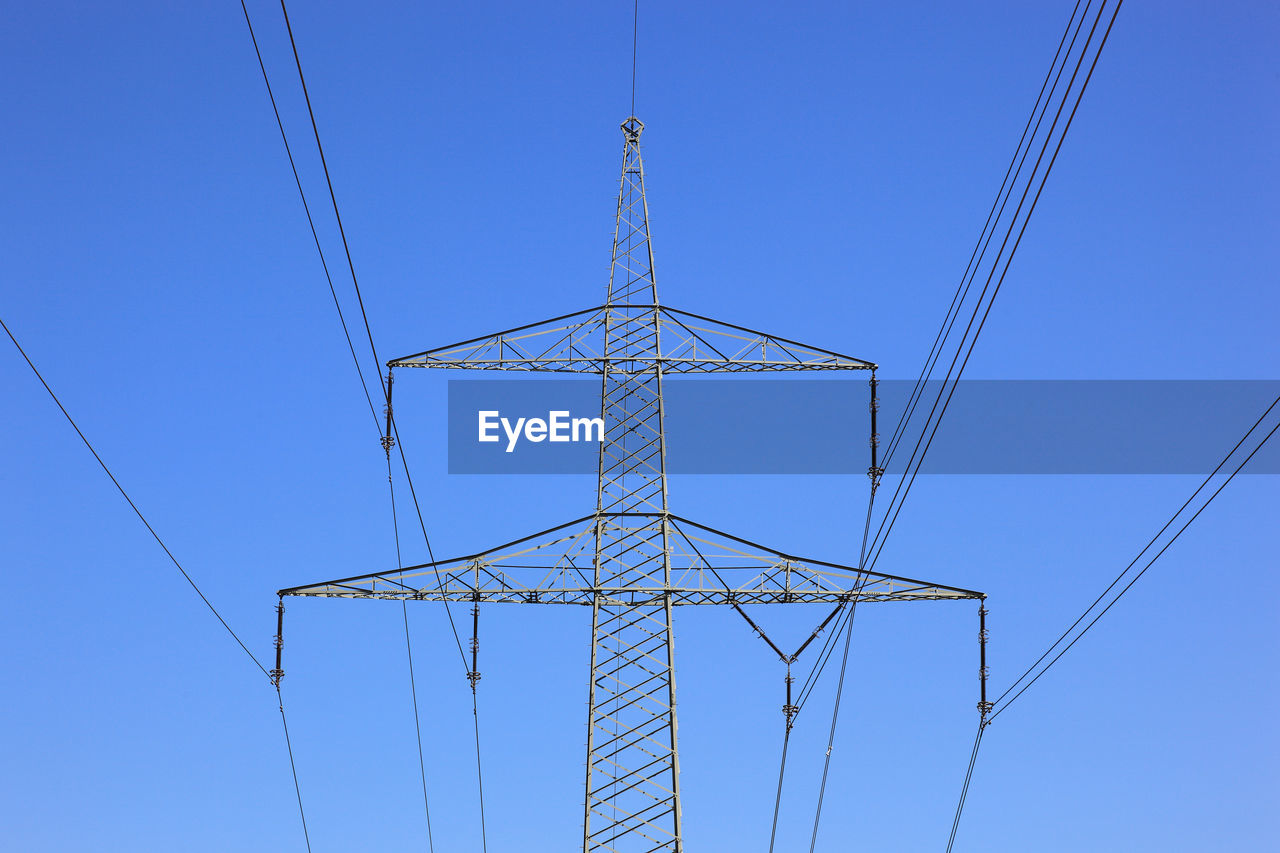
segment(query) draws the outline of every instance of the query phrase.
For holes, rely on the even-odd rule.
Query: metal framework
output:
[[[582,605],[592,609],[583,852],[648,853],[682,851],[672,611],[677,606],[983,599],[982,593],[789,555],[690,521],[668,512],[662,385],[665,374],[874,370],[874,363],[658,305],[639,140],[644,126],[634,115],[623,122],[624,148],[607,301],[603,306],[392,360],[388,366],[588,373],[601,376],[601,414],[605,427],[599,453],[596,512],[557,527],[474,555],[280,590],[281,596]],[[872,479],[876,478],[873,402]]]

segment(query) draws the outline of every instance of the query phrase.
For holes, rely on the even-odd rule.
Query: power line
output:
[[[281,0],[281,7],[315,140],[345,254],[372,355],[376,364],[381,364],[377,353],[348,242],[327,163],[326,157],[311,102],[296,43],[287,11],[285,0]],[[379,366],[379,381],[382,385],[383,397],[388,398],[386,386],[382,379]]]
[[[1029,150],[1035,134],[1027,140],[1038,111],[1043,118],[1044,111],[1041,107],[1051,78],[1055,80],[1053,89],[1048,89],[1050,101],[1057,82],[1053,74],[1080,6],[1080,0],[1077,0],[1016,147],[960,281],[927,357],[887,446],[883,467],[887,470],[907,425],[911,419],[949,335],[975,275],[990,241],[989,228],[994,234],[994,227],[1000,219],[997,208],[1003,213],[1002,197],[1006,200],[1011,193],[1026,156],[1023,152],[1024,142]],[[1014,172],[1014,165],[1018,163],[1018,171]]]
[[[477,778],[479,799],[482,846],[482,850],[487,853],[487,835],[485,819],[483,774],[481,756],[481,741],[477,702],[475,693],[473,690],[473,712]]]
[[[983,720],[979,723],[967,768],[960,796],[954,816],[946,851],[951,853],[971,782],[976,760],[987,721]]]
[[[786,720],[770,836],[769,853],[774,853],[789,746],[789,738],[794,722],[822,671],[840,633],[841,619],[837,619],[837,627],[825,640],[814,666],[807,677],[796,705],[791,704],[791,664],[836,614],[843,618],[845,602],[841,602],[793,656],[787,657],[757,628],[757,632],[787,664],[787,704],[784,708]],[[857,585],[845,623],[848,632],[837,691],[823,774],[815,815],[811,847],[815,844],[828,774],[831,753],[847,664],[853,617],[856,611],[858,595],[868,579],[864,574],[862,583]],[[874,505],[881,469],[877,468],[875,454],[875,414],[877,407],[875,395],[876,380],[874,374],[871,381],[872,441],[872,465],[870,469],[871,482],[860,548],[859,569],[864,565]],[[748,622],[755,626],[742,610],[735,606]]]
[[[631,92],[631,116],[635,115],[636,72],[637,66],[638,26],[638,0],[634,0],[633,7],[633,44],[632,67]]]
[[[282,695],[278,682],[276,687],[283,730],[286,742],[302,826],[307,850],[311,851],[307,824],[294,756],[289,733]]]
[[[830,763],[841,705],[852,634],[853,616],[857,604],[856,597],[850,608],[850,615],[845,627],[845,640],[842,660],[833,709],[821,780],[817,800],[809,851],[814,853],[829,773]]]
[[[407,601],[401,600],[402,612],[415,730],[417,749],[420,766],[420,774],[429,851],[434,851],[434,845],[427,786],[418,701],[407,606]],[[394,484],[389,447],[386,457],[391,514],[393,525],[397,565],[403,577],[403,561],[400,543]]]
[[[780,811],[780,806],[789,746],[789,741],[791,726],[789,725],[785,728],[775,801],[768,853],[774,853],[777,829]]]
[[[927,431],[928,438],[918,456],[915,449],[908,463],[909,475],[905,475],[895,490],[896,508],[893,499],[877,534],[878,548],[873,543],[874,553],[871,562],[871,568],[875,565],[907,497],[949,405],[1000,290],[1012,260],[1021,242],[1049,175],[1055,163],[1110,33],[1123,0],[1115,5],[1110,21],[1094,54],[1092,62],[1079,90],[1076,95],[1074,104],[1056,144],[1054,152],[1040,178],[1038,187],[1007,256],[1004,252],[1035,178],[1079,72],[1087,55],[1098,25],[1108,3],[1103,0],[1067,86],[1065,93],[1046,136],[1027,185],[1023,192],[986,281],[947,374],[920,437],[915,444],[918,450]],[[969,334],[994,278],[995,287],[971,338]],[[963,349],[965,355],[953,380],[952,373]],[[932,412],[937,409],[939,402],[943,403],[935,420]],[[995,280],[997,269],[1001,272],[999,278]],[[1001,257],[1005,258],[1001,270]],[[969,342],[965,350],[965,340]],[[945,400],[941,399],[945,390]]]
[[[300,178],[291,147],[288,139],[246,4],[245,0],[241,0],[242,8],[279,131],[286,151],[292,172],[333,301],[339,317],[340,323],[372,417],[377,429],[378,419],[365,376],[355,349],[326,259]]]
[[[959,378],[968,362],[969,357],[972,353],[974,344],[984,325],[1007,272],[1010,262],[1020,243],[1028,223],[1038,201],[1049,173],[1052,169],[1067,133],[1075,116],[1077,110],[1103,50],[1122,4],[1124,0],[1118,0],[1112,12],[1110,20],[1097,49],[1094,54],[1089,70],[1076,97],[1073,107],[1057,143],[1053,156],[1040,180],[1040,185],[1033,200],[1017,237],[1010,252],[1009,257],[1005,262],[1004,268],[989,301],[963,361],[960,366],[960,371],[956,376],[956,383],[953,383],[938,418],[938,422],[935,422],[924,449],[926,453],[937,430],[937,425],[949,404]],[[1088,52],[1098,25],[1106,8],[1107,0],[1101,4],[1074,70],[1054,119],[1047,134],[1027,187],[1024,191],[1010,225],[1009,234],[1016,222],[1018,213],[1039,167],[1040,160],[1043,156],[1066,101],[1069,96],[1076,77]],[[986,717],[986,709],[984,709],[983,717],[979,721],[978,728],[967,771],[958,802],[948,843],[947,850],[950,853],[953,846],[961,817],[965,806],[975,764],[985,728],[994,718],[994,713],[990,718]],[[1004,247],[1002,243],[991,273],[988,277],[987,282],[978,298],[978,303],[974,310],[974,317],[982,302],[982,298],[991,282],[991,278],[994,274]],[[907,484],[908,493],[920,466],[917,464]],[[963,347],[964,341],[968,336],[968,328],[959,346]],[[877,558],[883,547],[883,540],[877,554]],[[896,521],[897,515],[895,511],[892,521]],[[1084,15],[1088,14],[1089,5],[1087,6]],[[889,530],[894,526],[891,520]],[[886,539],[889,531],[885,530]],[[1075,29],[1078,35],[1079,26]],[[950,379],[950,368],[947,375]],[[974,322],[971,317],[970,326]],[[928,429],[928,421],[926,421],[926,429]],[[953,357],[952,366],[956,361]],[[902,497],[905,501],[906,492]],[[1073,35],[1072,41],[1073,45],[1075,38]],[[902,506],[899,502],[899,512]],[[1004,241],[1008,240],[1007,233]],[[1071,52],[1068,48],[1068,57]],[[1083,23],[1083,15],[1080,22]],[[935,408],[937,404],[935,400]]]
[[[380,435],[382,435],[381,429],[377,424],[377,417],[359,359],[355,351],[343,310],[336,294],[323,249],[318,238],[307,200],[299,178],[292,152],[281,120],[267,72],[260,53],[249,16],[242,0],[242,5],[258,57],[259,63],[286,150],[305,211],[310,225],[317,250],[329,284],[335,307],[371,412]],[[371,328],[364,310],[363,302],[341,219],[329,175],[322,145],[319,138],[318,129],[311,106],[297,48],[290,28],[289,32],[291,44],[301,83],[306,99],[312,125],[329,188],[339,229],[343,236],[343,243],[365,326],[375,364],[379,361],[376,349],[373,343]],[[403,450],[403,445],[395,428],[393,413],[391,423],[399,453],[401,457],[424,539],[431,561],[435,561],[429,537],[427,533]],[[446,602],[445,608],[460,654],[462,654],[460,639],[449,607]],[[382,384],[383,396],[389,411],[390,407],[389,390],[387,384]],[[289,25],[287,10],[282,3],[287,28]],[[378,379],[382,383],[381,372]]]
[[[1046,672],[1099,621],[1169,548],[1234,478],[1280,428],[1279,420],[1251,451],[1169,540],[1095,617],[1029,681],[991,715],[991,722],[1006,709]],[[1280,403],[1278,396],[1244,436],[1223,459],[1214,470],[1125,569],[1054,644],[1014,683],[1015,687],[1075,628],[1102,599],[1127,573],[1177,518],[1262,422],[1265,417]],[[1012,686],[997,700],[998,704],[1013,688]]]
[[[846,625],[850,624],[854,608],[845,609],[847,603],[841,602],[826,621],[837,615],[835,627],[825,640],[794,704],[785,706],[784,711],[787,715],[784,730],[784,737],[781,751],[774,810],[771,823],[769,853],[773,853],[775,847],[789,748],[790,733],[799,714],[822,673],[838,638]],[[787,697],[790,704],[790,663],[787,665]],[[778,652],[784,661],[794,661],[798,654],[788,657]],[[821,631],[826,626],[825,622],[816,630]],[[776,652],[776,647],[765,638]]]
[[[49,395],[121,495],[147,530],[198,596],[227,632],[264,675],[270,677],[268,671],[235,632],[181,564],[155,530],[123,487],[64,406],[7,325],[0,318],[0,325]]]
[[[390,418],[390,424],[408,487],[418,523],[431,561],[438,589],[443,589],[443,580],[439,572],[426,528],[424,518],[411,475],[395,419],[393,413]],[[448,602],[442,601],[455,644],[464,668],[468,669],[466,658],[453,614]]]
[[[890,502],[890,506],[881,522],[872,546],[877,556],[882,548],[882,537],[886,540],[896,518],[895,505],[899,510],[911,487],[907,477],[914,470],[918,470],[928,449],[927,443],[924,452],[921,452],[921,445],[932,424],[936,432],[937,423],[941,421],[942,414],[938,414],[938,407],[955,370],[957,360],[964,348],[975,319],[982,308],[985,296],[991,282],[991,277],[999,266],[1001,257],[1004,249],[1012,230],[1017,223],[1018,216],[1025,201],[1027,192],[1032,184],[1044,154],[1045,148],[1052,137],[1054,127],[1070,92],[1071,83],[1063,94],[1058,113],[1045,137],[1040,156],[1037,160],[1019,202],[1007,226],[1005,236],[993,264],[992,268],[971,312],[969,321],[959,342],[950,364],[924,424],[912,450],[911,455],[905,467],[906,474],[903,479],[898,482]],[[959,300],[961,304],[966,300],[969,290],[981,267],[981,260],[985,256],[991,240],[995,233],[996,226],[1003,217],[1004,211],[1016,185],[1017,177],[1021,172],[1027,158],[1031,151],[1040,126],[1053,100],[1053,94],[1057,88],[1065,68],[1093,0],[1090,0],[1085,9],[1085,14],[1077,21],[1069,21],[1064,36],[1072,30],[1072,23],[1076,24],[1062,65],[1058,70],[1048,96],[1040,107],[1039,114],[1035,121],[1035,126],[1025,149],[1021,153],[1021,158],[1014,176],[1013,182],[1009,184],[1008,190],[1000,204],[995,223],[985,237],[979,239],[983,244],[977,265],[970,264],[971,272],[968,282],[964,284],[963,290]],[[905,426],[903,432],[898,435],[898,440],[892,444],[886,457],[886,465],[891,460],[905,431]],[[946,332],[943,336],[943,340],[950,336],[950,332],[959,316],[958,308],[947,325]],[[1077,74],[1087,50],[1087,42],[1077,62],[1076,69]],[[907,421],[914,412],[915,403],[905,414]],[[1051,75],[1057,60],[1055,55],[1055,63],[1050,66]],[[924,385],[920,384],[920,393],[922,396]],[[1032,116],[1035,117],[1036,110],[1033,108]],[[876,548],[877,543],[881,543],[881,548]],[[932,372],[932,366],[928,371],[929,376]],[[1073,72],[1072,84],[1076,76]],[[933,418],[937,413],[937,422]],[[1047,178],[1047,171],[1042,179]],[[946,406],[942,406],[944,414]],[[921,399],[917,396],[916,403]],[[1001,197],[997,194],[997,201]],[[940,348],[937,355],[941,355]],[[1017,151],[1014,157],[1018,157]]]
[[[1094,626],[1172,545],[1280,428],[1280,421],[1274,426],[1169,540],[1095,617],[1029,681],[1003,704],[998,705],[1069,634],[1126,574],[1183,512],[1195,497],[1237,451],[1280,401],[1278,396],[1206,479],[1110,585],[1019,679],[996,700],[997,708],[991,716],[980,722],[954,819],[947,850],[951,851],[966,800],[984,728],[989,725],[1041,677]]]
[[[872,480],[860,550],[859,569],[863,571],[862,580],[855,588],[845,623],[845,641],[833,709],[820,786],[816,806],[810,848],[811,853],[815,848],[829,774],[830,763],[842,700],[844,684],[849,656],[853,623],[860,595],[870,578],[865,569],[868,540],[876,492],[879,484],[878,473],[872,464]],[[821,673],[820,668],[813,682]]]
[[[998,703],[1017,687],[1070,633],[1103,599],[1124,577],[1159,538],[1175,521],[1235,453],[1280,400],[1277,398],[1204,480],[1126,567],[1071,625],[1060,635],[1038,659],[994,701]]]
[[[296,185],[348,348],[376,429],[382,434],[364,373],[354,346],[318,234],[288,139],[246,4],[241,0],[242,9],[255,51],[259,66]],[[422,746],[420,718],[416,695],[416,687],[406,604],[402,603],[408,664],[424,802],[426,825],[430,849],[434,850]],[[388,453],[387,459],[393,528],[398,566],[403,567],[395,506],[394,486]],[[295,785],[298,790],[300,814],[303,810],[295,767],[293,768]],[[303,814],[303,828],[306,835],[305,813]],[[291,767],[293,767],[291,746],[290,748]]]
[[[285,0],[281,0],[281,8],[315,140],[343,247],[371,353],[376,365],[381,364],[360,288],[348,239],[346,234],[322,142],[300,59],[299,53],[289,18]],[[385,403],[389,433],[386,439],[394,437],[423,537],[431,563],[436,563],[435,558],[407,461],[394,419],[391,402],[389,381],[384,381],[379,367],[378,374]],[[487,849],[487,835],[485,827],[479,727],[477,701],[473,692],[473,707],[476,731],[477,780],[480,791],[480,812],[482,841]],[[419,746],[420,768],[424,781],[424,808],[426,804],[425,777],[425,768],[422,758],[420,739],[420,723],[417,712],[416,686],[413,682],[412,664],[410,660],[410,671],[411,687],[414,693],[415,723],[419,731]],[[448,602],[442,602],[460,655],[465,665],[465,655],[462,650],[460,637]],[[406,613],[406,643],[411,657],[411,647]],[[438,586],[443,584],[437,567],[435,573]],[[342,313],[341,307],[335,297],[335,305],[341,317]],[[344,333],[347,327],[343,318]],[[429,834],[429,809],[427,809]],[[369,396],[366,384],[365,393]],[[364,381],[361,371],[362,386]],[[394,502],[392,509],[394,518]],[[352,346],[353,359],[355,354]]]
[[[360,310],[370,349],[375,365],[381,364],[377,352],[354,265],[332,182],[327,165],[327,160],[318,130],[318,126],[309,96],[309,92],[300,60],[299,54],[284,0],[281,0],[281,7],[289,37],[291,47],[308,112],[331,201]],[[416,494],[407,462],[391,408],[389,386],[382,378],[379,365],[378,375],[383,397],[389,414],[392,432],[398,452],[401,458],[405,474],[430,560],[435,563],[434,554]],[[342,308],[335,294],[334,303],[361,379],[376,425],[377,419],[363,373],[359,366],[359,360],[354,351]],[[465,667],[465,655],[462,650],[460,638],[448,603],[444,602],[444,607],[461,657]],[[306,202],[304,193],[299,180],[298,185],[299,192],[303,199],[304,209],[308,209],[308,221],[312,221]],[[317,237],[316,246],[328,276],[328,267],[324,260],[324,255]],[[276,117],[288,150],[287,138],[280,120],[278,110],[276,110]],[[267,80],[266,67],[262,66],[264,80]],[[442,581],[436,571],[437,583]],[[294,159],[290,153],[291,167]],[[270,94],[270,86],[268,80],[268,90]],[[312,226],[313,236],[316,231]],[[259,53],[259,61],[261,66],[261,57]],[[294,168],[295,178],[298,174]],[[273,109],[275,102],[272,96]]]

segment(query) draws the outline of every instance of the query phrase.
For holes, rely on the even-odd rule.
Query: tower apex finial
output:
[[[640,135],[644,128],[644,124],[636,116],[632,115],[625,120],[620,126],[629,141],[634,142],[638,141]]]

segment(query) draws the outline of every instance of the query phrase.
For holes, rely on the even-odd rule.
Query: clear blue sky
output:
[[[257,654],[270,654],[275,589],[393,564],[383,462],[307,230],[238,4],[232,3],[6,4],[0,36],[2,314],[162,535]],[[1071,3],[642,4],[638,94],[662,301],[877,361],[887,377],[913,376],[933,337],[1070,10]],[[290,10],[374,330],[384,358],[601,303],[630,73],[631,4],[402,4],[311,2]],[[12,350],[0,357],[3,560],[0,845],[16,851],[303,849],[273,693],[148,538]],[[971,378],[1276,378],[1278,295],[1277,10],[1259,2],[1129,2],[1125,6],[969,369]],[[957,849],[1009,851],[1272,849],[1277,798],[1276,477],[1240,477],[1117,608],[988,732]],[[1119,571],[1195,485],[1192,477],[936,477],[918,484],[878,568],[989,592],[993,686],[1006,684]],[[975,724],[974,608],[943,603],[860,610],[819,850],[942,850]],[[309,600],[289,607],[284,685],[316,851],[425,849],[399,605]],[[574,610],[491,608],[484,613],[481,692],[491,850],[572,850],[580,818],[589,617]],[[765,849],[780,735],[781,671],[735,616],[705,608],[677,616],[682,762],[688,850]],[[397,384],[398,415],[438,555],[470,553],[591,511],[590,477],[448,477],[443,434],[446,377],[416,371]],[[854,561],[864,477],[675,477],[671,505],[682,514],[800,554]],[[477,851],[468,693],[437,605],[411,607],[437,847]],[[323,188],[277,6],[250,3],[310,196],[324,213]],[[788,850],[804,845],[825,742],[826,706],[799,722],[781,831]],[[769,626],[784,638],[804,634],[810,616],[780,613]],[[336,230],[323,214],[320,235],[339,268]]]

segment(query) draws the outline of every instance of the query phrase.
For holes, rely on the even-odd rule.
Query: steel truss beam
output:
[[[627,311],[656,315],[660,346],[624,353],[613,347],[606,355],[605,330],[612,306],[602,306],[411,355],[389,362],[390,367],[442,368],[480,370],[506,370],[600,374],[607,363],[612,369],[639,373],[660,363],[664,373],[704,373],[785,372],[801,370],[874,370],[875,363],[657,304],[626,305]]]
[[[673,606],[696,605],[837,603],[857,597],[860,603],[982,599],[982,592],[882,573],[859,571],[856,567],[796,556],[730,535],[672,514],[611,514],[587,516],[477,554],[406,567],[403,571],[379,572],[281,590],[281,596],[537,604],[592,605],[597,599],[617,607],[652,606],[669,597]],[[594,584],[594,544],[598,528],[619,527],[625,518],[645,522],[630,529],[650,529],[664,524],[669,545],[670,584]]]

